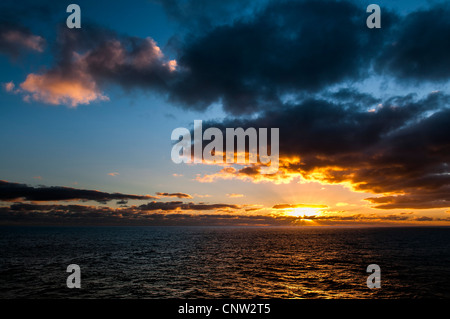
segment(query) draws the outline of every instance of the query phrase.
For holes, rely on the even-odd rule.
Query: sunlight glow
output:
[[[305,218],[306,217],[310,217],[318,214],[320,209],[316,207],[298,207],[300,208],[295,208],[291,210],[287,210],[286,213],[286,214],[290,216],[301,217]]]

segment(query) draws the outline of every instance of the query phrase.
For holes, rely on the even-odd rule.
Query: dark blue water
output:
[[[277,228],[187,227],[0,227],[0,298],[257,298],[450,298],[450,228],[378,228],[356,229]],[[81,268],[81,289],[66,288],[66,269],[69,264],[78,264]],[[370,264],[378,264],[381,268],[381,289],[368,289],[366,267]]]

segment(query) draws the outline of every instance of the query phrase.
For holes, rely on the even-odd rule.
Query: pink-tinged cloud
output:
[[[39,52],[43,52],[45,45],[45,40],[40,36],[32,34],[29,30],[23,27],[15,25],[3,24],[0,27],[0,51],[8,54],[13,57],[17,57],[21,52],[25,50],[29,50]]]
[[[43,52],[45,43],[45,40],[40,36],[33,35],[22,31],[16,30],[10,30],[2,33],[1,36],[2,40],[7,42],[21,46],[39,52]]]
[[[13,92],[15,87],[15,84],[11,81],[12,82],[4,83],[3,86],[5,90],[5,91],[9,92]]]
[[[175,60],[171,60],[163,64],[165,66],[172,72],[176,71],[178,64],[177,66],[177,61]]]
[[[120,175],[118,172],[112,172],[107,174],[110,176],[114,176],[113,177]]]
[[[28,101],[31,99],[37,101],[55,105],[64,104],[74,108],[80,104],[88,104],[96,100],[108,101],[108,98],[100,92],[95,81],[87,74],[82,70],[78,70],[72,76],[56,72],[49,72],[41,75],[32,73],[28,75],[25,81],[19,85],[25,95],[24,99]]]
[[[60,57],[59,63],[47,71],[39,74],[32,73],[27,76],[24,82],[20,84],[20,92],[24,94],[24,100],[29,101],[33,100],[49,104],[58,105],[64,104],[70,107],[75,107],[81,104],[89,104],[95,101],[106,101],[110,99],[101,92],[100,84],[117,83],[124,85],[133,82],[150,82],[157,86],[166,86],[165,82],[177,68],[176,60],[166,60],[161,50],[153,39],[149,38],[142,39],[132,38],[108,38],[98,41],[97,45],[86,51],[80,51],[78,46],[72,42],[82,41],[82,39],[73,40],[74,34],[63,33],[62,38],[64,55]]]
[[[143,40],[143,41],[140,49],[134,55],[129,63],[134,66],[144,68],[148,66],[159,62],[164,56],[161,50],[154,40],[148,37]],[[114,41],[114,44],[120,49],[121,53],[121,60],[117,62],[122,65],[128,62],[124,61],[127,57],[127,54],[126,50],[122,44],[118,41]]]

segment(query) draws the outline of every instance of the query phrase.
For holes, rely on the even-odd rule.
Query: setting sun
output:
[[[299,208],[295,208],[292,210],[290,210],[286,211],[286,214],[297,217],[310,217],[318,214],[318,213],[320,209],[316,207],[303,207]]]

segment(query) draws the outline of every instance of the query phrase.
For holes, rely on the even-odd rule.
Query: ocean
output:
[[[358,299],[363,298],[450,298],[450,227],[360,228],[196,227],[5,227],[0,227],[0,298],[102,298],[150,299],[159,298],[237,298],[241,299],[256,298]],[[81,289],[67,289],[66,280],[70,273],[65,271],[70,264],[78,264],[81,270]],[[377,264],[381,270],[381,288],[369,289],[366,283],[368,275],[366,269],[369,264]]]

